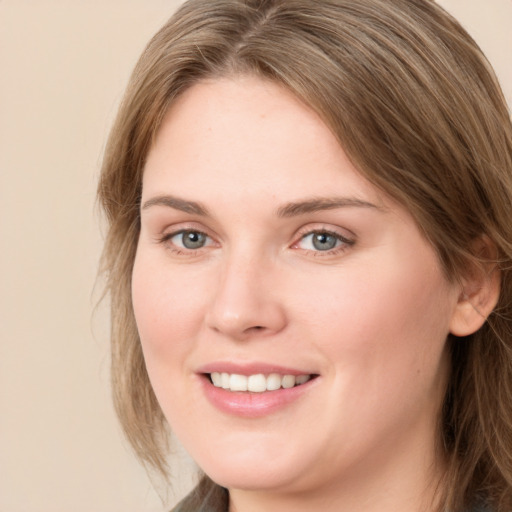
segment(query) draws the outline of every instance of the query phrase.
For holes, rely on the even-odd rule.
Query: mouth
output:
[[[288,389],[301,386],[319,376],[315,374],[305,374],[297,375],[274,373],[266,374],[260,373],[249,375],[243,375],[234,373],[220,372],[205,373],[204,375],[214,387],[234,392],[264,393],[266,392],[277,391],[281,389]]]
[[[300,403],[303,397],[309,396],[319,380],[320,374],[316,374],[266,363],[238,364],[231,362],[216,362],[201,368],[198,373],[205,396],[214,407],[224,413],[233,416],[250,419],[260,418],[289,409],[292,403]]]

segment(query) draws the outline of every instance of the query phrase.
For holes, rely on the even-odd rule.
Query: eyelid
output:
[[[300,229],[295,236],[295,241],[291,246],[291,248],[305,251],[325,256],[334,254],[345,251],[348,247],[353,246],[356,242],[356,236],[352,232],[347,233],[348,230],[335,227],[331,225],[318,225],[314,226],[308,225]],[[309,249],[302,249],[298,247],[299,243],[305,239],[306,237],[315,234],[327,234],[333,236],[342,243],[340,246],[325,251]]]
[[[191,256],[196,254],[205,249],[207,249],[218,244],[216,238],[203,226],[198,227],[198,224],[193,222],[185,222],[185,223],[170,225],[163,229],[155,238],[155,242],[158,244],[162,244],[167,246],[166,248],[178,255],[184,255]],[[171,242],[173,237],[186,232],[198,233],[203,235],[211,241],[205,245],[196,249],[190,249],[183,247],[181,247]]]
[[[334,255],[345,251],[356,243],[356,235],[347,229],[332,225],[318,224],[309,224],[299,229],[294,237],[294,241],[289,247],[305,252],[314,253],[315,256],[325,256]],[[161,244],[166,245],[169,250],[179,255],[186,255],[191,256],[213,247],[219,246],[219,243],[214,235],[207,229],[195,222],[185,222],[168,226],[163,229],[160,234],[155,237],[155,242]],[[299,247],[300,242],[308,236],[321,233],[333,236],[342,243],[331,249],[324,250],[314,249],[306,249]],[[190,249],[179,246],[169,241],[174,237],[187,231],[203,234],[210,242],[203,246],[196,249]]]
[[[172,233],[170,233],[164,237],[167,240],[171,240],[177,237],[192,233],[204,236],[205,240],[205,245],[202,246],[197,249],[201,249],[212,245],[213,239],[207,234],[197,230],[185,229]],[[184,248],[185,249],[190,250],[192,250],[185,247]],[[210,241],[208,244],[208,240]]]
[[[213,234],[212,236],[211,230],[207,229],[203,224],[197,222],[191,221],[186,222],[181,222],[165,225],[163,228],[158,230],[157,238],[161,238],[175,235],[181,232],[188,231],[201,233],[213,239],[217,238]]]

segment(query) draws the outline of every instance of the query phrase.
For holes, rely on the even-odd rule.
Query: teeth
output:
[[[281,388],[282,379],[281,375],[274,373],[270,374],[267,378],[267,390],[271,391],[273,390],[277,390]]]
[[[282,380],[282,387],[286,389],[291,388],[295,386],[295,376],[291,375],[285,375]]]
[[[248,387],[248,379],[246,376],[235,374],[231,374],[229,380],[229,389],[232,391],[246,391],[248,390],[247,385]]]
[[[310,378],[310,376],[308,375],[300,375],[295,378],[295,385],[300,385],[306,383]]]
[[[291,375],[284,375],[273,373],[266,376],[263,374],[256,374],[248,376],[237,374],[233,374],[214,372],[210,374],[213,386],[232,391],[246,391],[258,393],[277,390],[282,388],[286,389],[306,383],[311,379],[311,375],[301,375],[297,376]]]
[[[211,374],[211,378],[213,382],[213,384],[217,387],[222,387],[222,377],[220,373],[216,372]]]
[[[267,390],[267,384],[265,375],[261,374],[255,374],[257,375],[252,375],[248,377],[248,391],[255,392],[263,392]]]

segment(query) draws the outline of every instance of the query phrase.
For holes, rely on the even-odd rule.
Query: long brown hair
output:
[[[458,512],[478,498],[492,504],[497,512],[512,510],[512,128],[506,104],[491,67],[471,37],[433,0],[188,0],[150,42],[135,68],[107,146],[99,186],[99,197],[109,223],[103,259],[112,311],[112,377],[115,403],[123,428],[141,460],[165,474],[168,431],[146,372],[131,303],[131,275],[139,231],[139,204],[145,159],[165,112],[180,93],[201,79],[249,74],[280,83],[316,111],[330,128],[362,175],[406,207],[438,254],[448,278],[457,280],[478,257],[472,251],[476,238],[486,236],[495,247],[498,256],[493,262],[501,271],[501,291],[498,305],[480,330],[464,339],[449,338],[452,367],[440,425],[439,441],[448,461],[443,505],[453,512]]]

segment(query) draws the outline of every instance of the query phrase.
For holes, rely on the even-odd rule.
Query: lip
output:
[[[236,374],[248,376],[262,373],[263,374],[278,373],[284,375],[292,375],[296,376],[303,375],[317,375],[315,371],[304,370],[260,362],[242,363],[237,363],[230,361],[221,361],[207,364],[197,369],[197,374],[210,374],[214,372]]]
[[[204,393],[208,401],[217,409],[224,413],[244,418],[260,418],[281,411],[299,400],[313,388],[318,382],[318,374],[265,363],[238,364],[231,362],[218,362],[205,365],[198,370],[198,376]],[[250,392],[235,392],[216,387],[212,383],[207,375],[214,372],[234,373],[247,376],[261,373],[265,374],[278,373],[285,375],[300,375],[309,374],[316,376],[304,384],[290,388],[258,393]]]

